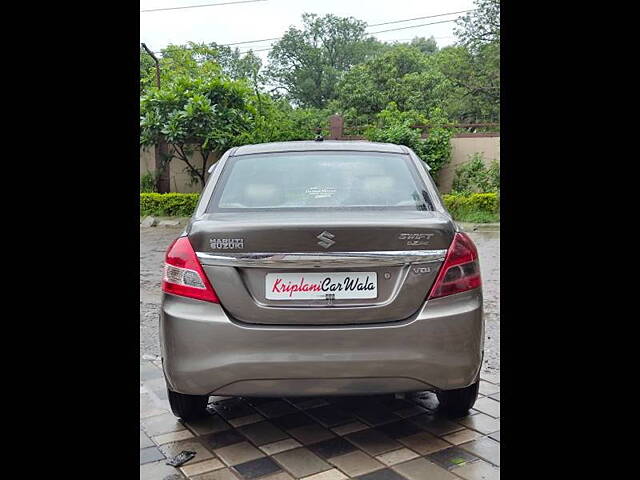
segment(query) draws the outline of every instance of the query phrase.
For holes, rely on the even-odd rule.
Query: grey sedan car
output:
[[[477,398],[484,334],[481,281],[477,250],[469,237],[461,231],[443,206],[427,165],[409,148],[391,144],[350,141],[305,141],[250,145],[229,149],[212,168],[198,205],[183,234],[167,249],[162,286],[163,294],[160,319],[161,351],[170,404],[175,415],[187,420],[205,414],[209,395],[274,397],[385,394],[434,390],[444,411],[453,416],[465,416]]]

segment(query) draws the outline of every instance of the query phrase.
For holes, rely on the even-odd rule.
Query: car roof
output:
[[[326,151],[351,151],[370,152],[393,153],[408,153],[406,147],[389,143],[381,143],[365,141],[354,141],[324,140],[322,141],[301,141],[279,142],[257,144],[240,146],[235,151],[231,152],[231,156],[235,156],[264,153],[287,152]]]

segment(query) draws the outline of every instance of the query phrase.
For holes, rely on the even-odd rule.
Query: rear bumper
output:
[[[293,396],[378,394],[427,390],[463,388],[474,382],[481,367],[484,336],[481,288],[426,302],[418,313],[406,321],[383,324],[348,326],[264,326],[241,324],[230,319],[220,305],[164,294],[160,318],[160,336],[164,370],[169,387],[178,393],[244,396]]]

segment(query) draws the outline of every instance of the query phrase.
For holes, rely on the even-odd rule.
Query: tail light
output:
[[[202,268],[187,236],[177,238],[170,246],[166,252],[162,284],[162,290],[167,293],[216,303],[220,303],[217,295]]]
[[[481,279],[479,266],[477,249],[467,234],[463,233],[456,233],[447,254],[443,264],[435,281],[428,298],[431,299],[446,296],[476,288],[481,286]]]

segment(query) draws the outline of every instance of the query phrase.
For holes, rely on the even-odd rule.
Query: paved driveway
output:
[[[468,417],[451,421],[439,414],[436,396],[428,391],[401,399],[390,396],[291,399],[234,398],[210,397],[208,418],[194,423],[181,423],[170,412],[162,374],[155,356],[159,354],[157,333],[160,271],[166,246],[179,234],[180,228],[141,228],[140,285],[140,469],[141,479],[165,479],[192,478],[202,480],[288,480],[292,479],[331,480],[358,478],[365,480],[499,479],[500,450],[499,301],[499,233],[471,233],[480,253],[485,295],[486,341],[479,400]],[[165,461],[184,450],[196,451],[196,456],[180,468],[166,466]]]

